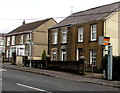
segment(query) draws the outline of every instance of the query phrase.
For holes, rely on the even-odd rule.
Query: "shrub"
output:
[[[47,60],[46,53],[45,49],[42,54],[42,60]]]

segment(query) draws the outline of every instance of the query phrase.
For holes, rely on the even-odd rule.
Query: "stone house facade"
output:
[[[8,33],[7,32],[6,39],[6,56],[7,58],[12,57],[12,53],[15,52],[16,52],[17,57],[18,56],[31,56],[31,59],[38,60],[40,60],[43,52],[45,49],[46,53],[48,49],[48,28],[49,28],[55,25],[56,23],[56,22],[53,18],[49,18],[49,19],[42,20],[30,23],[26,23],[24,22],[22,23],[24,24],[19,27]]]
[[[72,14],[57,24],[53,27],[49,29],[49,43],[48,49],[50,57],[51,55],[51,60],[58,61],[72,61],[79,60],[80,55],[85,56],[86,60],[85,63],[89,65],[87,66],[94,66],[98,69],[101,69],[101,63],[102,57],[107,53],[103,51],[106,47],[106,46],[99,45],[99,37],[101,36],[105,36],[110,37],[110,42],[113,47],[113,55],[120,55],[120,32],[119,25],[120,27],[119,17],[120,9],[119,11],[120,6],[120,2],[115,2],[117,3],[114,3],[98,7],[83,11],[75,13]]]

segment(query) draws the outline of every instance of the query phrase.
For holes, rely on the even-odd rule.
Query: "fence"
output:
[[[75,73],[84,74],[84,62],[83,61],[79,62],[81,61],[49,61],[35,60],[31,60],[31,62],[32,67],[37,68],[50,69],[60,71],[64,71],[71,72]],[[24,62],[24,66],[25,66],[29,67],[30,61],[30,60],[28,60]]]

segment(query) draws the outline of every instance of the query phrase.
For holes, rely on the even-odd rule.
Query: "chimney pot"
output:
[[[23,26],[25,24],[25,20],[23,20]]]

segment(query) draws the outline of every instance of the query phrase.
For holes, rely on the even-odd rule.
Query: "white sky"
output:
[[[114,2],[118,2],[120,0],[0,0],[0,33],[6,33],[11,31],[21,25],[22,25],[23,20],[26,19],[26,23],[39,20],[54,17],[52,18],[56,17],[56,18],[55,20],[59,22],[63,18],[57,18],[58,17],[66,17],[71,14],[71,10],[73,13],[76,12],[81,11],[92,8],[107,4],[114,3]]]

